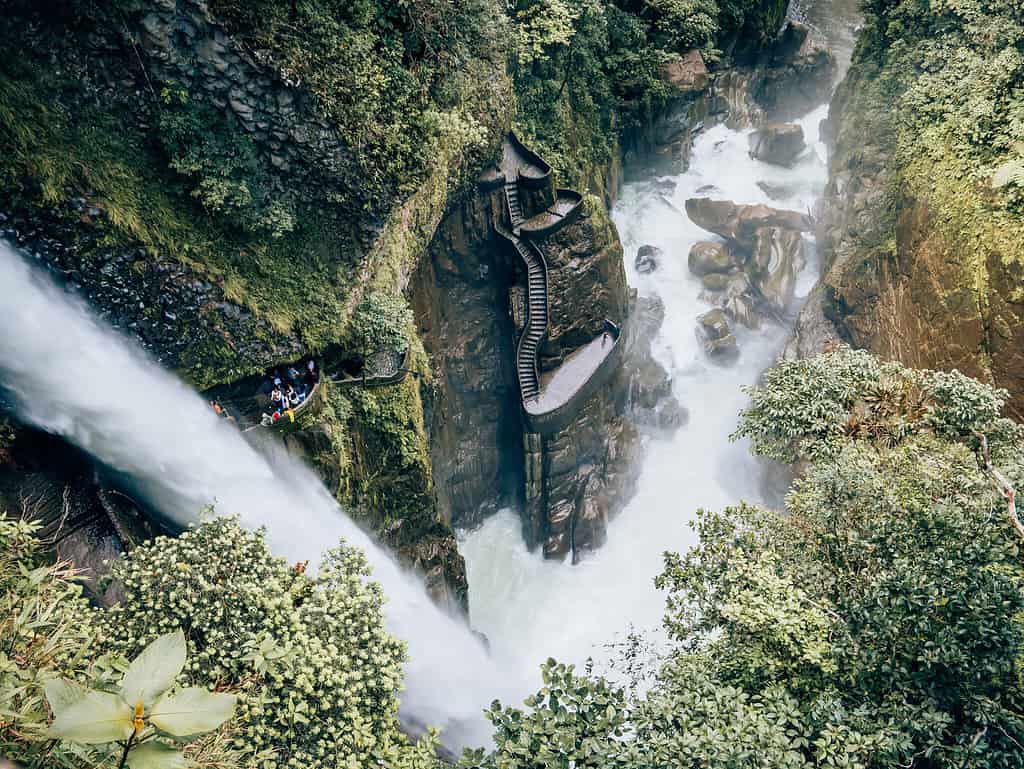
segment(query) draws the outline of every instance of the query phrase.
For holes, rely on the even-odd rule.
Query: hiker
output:
[[[285,398],[287,406],[293,408],[299,405],[301,401],[298,393],[294,387],[289,384],[285,394]]]
[[[300,380],[301,376],[300,372],[293,366],[289,366],[287,370],[287,375],[290,381],[297,384]]]
[[[287,406],[285,396],[278,383],[276,384],[270,396],[272,402],[278,412],[283,411]]]
[[[319,377],[316,364],[314,360],[310,359],[307,363],[306,367],[307,371],[306,378],[307,383],[311,386],[315,385]]]

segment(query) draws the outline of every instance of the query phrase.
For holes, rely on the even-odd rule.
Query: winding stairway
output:
[[[537,399],[540,389],[538,362],[538,353],[548,327],[548,306],[547,273],[545,261],[537,246],[519,237],[515,232],[523,220],[517,182],[514,177],[503,186],[512,232],[498,229],[502,235],[512,243],[527,268],[527,320],[518,344],[517,355],[517,372],[523,401]]]
[[[577,348],[553,370],[546,373],[542,382],[538,355],[549,331],[550,303],[547,264],[539,242],[578,219],[581,214],[582,196],[576,191],[552,187],[551,167],[510,132],[503,143],[501,161],[488,168],[479,179],[481,189],[488,195],[494,194],[491,215],[493,228],[498,235],[512,245],[525,269],[525,318],[516,318],[522,325],[516,348],[516,372],[527,430],[532,433],[549,434],[567,428],[585,400],[595,394],[621,362],[620,328],[615,324],[605,320],[605,328],[587,344]],[[535,190],[537,194],[523,201],[523,190]],[[528,211],[540,202],[544,202],[544,211]]]

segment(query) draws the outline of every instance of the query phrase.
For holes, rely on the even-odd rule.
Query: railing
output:
[[[296,418],[309,411],[315,402],[319,406],[322,402],[322,389],[323,379],[322,374],[304,400],[294,407],[283,411],[278,419],[266,425],[261,421],[242,429],[242,432],[248,432],[259,428],[276,429],[294,423]]]
[[[540,380],[538,356],[539,350],[547,331],[548,300],[547,267],[543,254],[534,244],[524,241],[511,232],[505,229],[494,215],[493,225],[497,233],[510,242],[523,262],[526,269],[527,279],[526,323],[517,343],[516,354],[517,377],[519,380],[522,400],[536,397],[540,388]],[[539,269],[542,286],[541,297],[536,297],[531,285],[531,263],[536,263]],[[504,194],[506,211],[511,225],[517,224],[507,192]],[[535,299],[541,302],[544,308],[544,318],[538,318],[532,306]],[[529,358],[528,362],[524,364],[524,358]]]
[[[605,331],[613,336],[613,342],[606,355],[592,373],[570,397],[563,402],[543,412],[525,409],[525,418],[529,431],[541,434],[551,434],[565,429],[570,426],[584,403],[606,385],[613,374],[621,365],[625,347],[625,343],[618,325],[606,319],[604,323]]]
[[[543,186],[547,183],[552,171],[551,166],[536,153],[524,145],[512,131],[508,135],[510,146],[522,160],[526,161],[518,174],[518,180],[526,186],[532,188],[538,188]],[[507,175],[508,169],[505,169]]]
[[[330,377],[330,381],[341,387],[360,386],[370,388],[394,384],[403,381],[411,371],[408,366],[411,351],[407,349],[399,355],[398,364],[393,372],[386,374],[378,374],[367,376],[364,370],[363,376],[335,377]]]
[[[576,389],[570,388],[562,400],[548,409],[541,386],[539,359],[540,349],[549,327],[549,298],[548,267],[541,248],[533,241],[543,239],[578,219],[582,212],[582,196],[574,190],[556,189],[556,202],[544,212],[524,221],[519,185],[539,189],[549,182],[551,168],[540,156],[525,147],[513,133],[507,136],[501,168],[490,169],[479,178],[480,189],[488,194],[503,188],[504,209],[509,225],[505,227],[500,209],[493,206],[491,216],[494,230],[512,245],[526,269],[526,318],[516,346],[516,368],[524,417],[529,431],[535,433],[552,433],[566,428],[571,424],[582,404],[599,390],[621,364],[623,344],[619,327],[607,319],[601,336],[591,341],[590,346],[602,340],[598,352],[592,348],[584,353],[589,358],[576,360],[582,371],[591,371]],[[561,388],[556,387],[548,393],[548,401],[559,398]],[[605,332],[611,337],[612,344],[605,350]],[[563,373],[571,376],[573,372],[567,368]]]
[[[522,222],[518,229],[520,237],[536,240],[546,238],[578,220],[582,212],[582,196],[577,191],[561,188],[557,188],[556,193],[556,202],[542,212]]]

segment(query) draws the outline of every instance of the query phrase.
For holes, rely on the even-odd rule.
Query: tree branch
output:
[[[985,435],[975,430],[974,434],[980,442],[984,466],[1007,501],[1007,515],[1011,524],[1022,541],[1024,541],[1024,527],[1017,514],[1015,502],[1015,489],[998,469],[994,467],[991,461],[988,443]]]

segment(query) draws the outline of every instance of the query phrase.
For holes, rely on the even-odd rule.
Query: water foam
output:
[[[688,173],[626,185],[612,214],[623,242],[628,279],[641,293],[659,295],[666,308],[665,322],[654,344],[655,355],[672,375],[675,396],[690,410],[690,422],[668,440],[650,440],[642,468],[638,494],[609,526],[607,545],[577,566],[548,561],[524,549],[518,515],[507,509],[461,537],[468,570],[472,623],[491,639],[492,651],[525,686],[537,683],[537,665],[550,654],[566,662],[581,662],[591,655],[599,664],[614,655],[605,646],[618,640],[632,627],[648,632],[657,644],[664,599],[652,586],[665,550],[684,551],[694,544],[695,535],[688,525],[698,508],[719,509],[743,499],[757,501],[761,496],[761,470],[744,443],[727,442],[747,398],[740,386],[753,383],[773,361],[789,334],[789,327],[770,323],[755,332],[735,328],[742,354],[735,366],[720,367],[707,360],[695,335],[696,317],[711,307],[698,298],[702,285],[687,269],[687,254],[693,242],[716,238],[690,222],[683,212],[686,198],[701,196],[808,211],[819,197],[826,179],[825,150],[818,140],[818,124],[827,112],[824,106],[801,120],[810,148],[792,170],[749,159],[746,131],[733,131],[721,126],[710,128],[695,143]],[[657,273],[637,275],[632,259],[642,244],[658,245],[665,253]],[[819,271],[813,257],[798,282],[798,294],[807,295]],[[758,180],[786,189],[781,199],[771,200],[757,184]],[[674,182],[674,192],[663,191]]]

